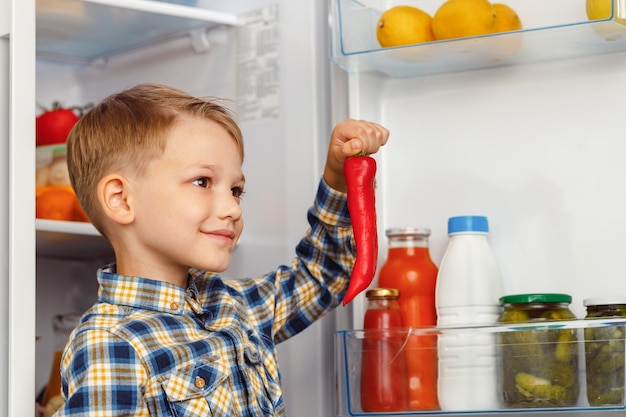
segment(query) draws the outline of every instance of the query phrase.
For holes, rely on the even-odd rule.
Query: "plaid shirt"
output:
[[[98,302],[85,313],[66,348],[61,366],[65,404],[54,416],[279,416],[285,414],[275,345],[298,333],[339,304],[345,292],[355,256],[351,225],[344,194],[336,192],[321,181],[314,206],[308,211],[309,231],[296,247],[297,256],[290,266],[283,266],[259,279],[225,280],[214,274],[190,269],[187,289],[164,282],[116,274],[114,264],[98,270],[99,289]]]

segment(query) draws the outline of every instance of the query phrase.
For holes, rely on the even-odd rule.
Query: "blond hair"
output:
[[[141,176],[148,164],[162,154],[165,148],[165,140],[169,130],[180,116],[187,115],[213,121],[225,129],[235,141],[239,149],[242,159],[244,154],[242,133],[232,113],[215,98],[202,98],[194,97],[179,89],[157,84],[144,83],[107,97],[82,116],[69,135],[67,142],[67,159],[71,183],[85,212],[94,226],[104,235],[101,212],[96,195],[98,182],[106,175],[119,169],[125,169]]]

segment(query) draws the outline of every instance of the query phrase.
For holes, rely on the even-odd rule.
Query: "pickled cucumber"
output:
[[[624,326],[604,326],[606,327],[585,328],[585,351],[587,394],[588,400],[591,406],[616,405],[624,405],[625,398],[624,391],[624,353],[626,345],[624,339]]]
[[[521,372],[515,376],[516,387],[524,397],[534,405],[538,405],[542,407],[547,406],[557,406],[569,400],[568,396],[570,395],[568,391],[565,387],[558,385],[551,384],[547,379]]]
[[[555,359],[560,362],[569,362],[577,355],[578,349],[577,343],[577,339],[573,330],[561,330],[557,332],[559,334],[554,353]]]

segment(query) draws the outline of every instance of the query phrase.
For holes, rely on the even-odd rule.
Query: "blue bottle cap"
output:
[[[449,218],[448,223],[448,234],[464,232],[481,232],[488,233],[489,231],[488,222],[487,217],[483,216],[458,216]]]

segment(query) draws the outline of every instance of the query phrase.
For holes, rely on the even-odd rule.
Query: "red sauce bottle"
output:
[[[406,364],[404,352],[404,345],[407,333],[403,327],[402,318],[398,303],[398,289],[377,288],[366,291],[368,306],[364,320],[364,332],[361,373],[361,405],[364,412],[390,412],[407,410],[407,391]]]
[[[379,287],[396,288],[400,293],[398,301],[404,326],[416,328],[434,327],[437,323],[435,300],[435,289],[438,269],[430,257],[428,239],[431,230],[427,228],[393,228],[386,231],[389,244],[387,259],[379,271],[378,283]],[[437,391],[438,366],[437,359],[437,337],[435,333],[422,332],[418,331],[407,340],[406,354],[408,381],[408,408],[412,410],[439,410]]]

